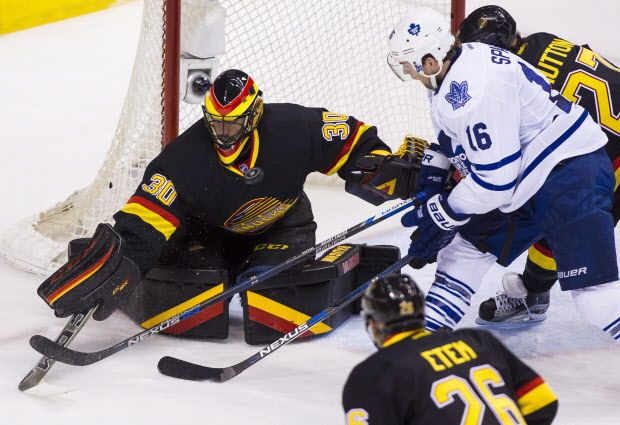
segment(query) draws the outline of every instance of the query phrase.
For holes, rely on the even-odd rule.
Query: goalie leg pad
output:
[[[130,318],[144,328],[149,328],[174,316],[224,291],[228,286],[228,274],[226,270],[220,269],[181,269],[157,266],[151,269],[141,280],[138,288],[121,308]],[[164,330],[163,333],[176,336],[195,338],[218,338],[222,339],[227,337],[229,324],[228,302],[221,301]]]
[[[370,277],[399,259],[400,255],[398,248],[390,246],[367,246],[346,244],[334,247],[311,264],[285,272],[266,281],[256,289],[242,293],[242,300],[244,311],[244,321],[245,339],[248,344],[264,344],[274,341],[303,323],[347,294]],[[356,310],[352,304],[324,322],[319,323],[301,336],[305,337],[330,332],[342,323]]]

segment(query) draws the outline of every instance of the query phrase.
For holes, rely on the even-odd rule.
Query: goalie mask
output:
[[[218,149],[225,151],[238,151],[242,148],[251,132],[256,128],[263,112],[262,92],[258,88],[256,84],[248,74],[239,70],[232,69],[223,72],[217,77],[211,86],[204,102],[203,109],[206,125]]]
[[[457,38],[460,43],[479,42],[510,50],[517,44],[517,32],[516,23],[510,14],[504,9],[498,6],[482,6],[469,14],[465,20],[461,23],[457,32]]]
[[[410,276],[403,274],[395,274],[379,280],[370,285],[362,298],[361,304],[367,330],[376,346],[380,348],[388,337],[400,332],[418,329],[424,327],[424,295],[415,282]]]
[[[411,76],[403,71],[403,63],[410,63],[418,74],[430,78],[431,84],[435,90],[438,86],[436,78],[443,68],[443,63],[454,42],[454,38],[450,31],[450,25],[447,19],[440,13],[432,8],[422,7],[416,9],[398,22],[389,36],[389,53],[387,57],[388,64],[397,77],[404,81],[412,80]],[[439,65],[439,70],[432,74],[424,74],[423,69],[423,60],[429,55],[436,59]]]

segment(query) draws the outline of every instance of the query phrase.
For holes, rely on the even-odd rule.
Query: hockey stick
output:
[[[414,205],[415,199],[411,199],[394,205],[386,210],[359,223],[344,231],[339,233],[316,245],[261,273],[250,277],[239,284],[232,287],[212,298],[206,300],[154,326],[103,350],[92,352],[80,352],[58,344],[46,337],[39,335],[32,336],[30,340],[30,346],[40,353],[57,361],[71,365],[82,366],[89,365],[104,359],[135,344],[139,343],[160,332],[184,320],[218,302],[223,301],[238,293],[251,288],[273,276],[299,263],[313,253],[325,250],[350,237]]]
[[[380,279],[399,270],[411,261],[411,256],[406,256],[387,268],[379,274],[340,299],[332,306],[328,307],[314,316],[307,321],[256,353],[242,361],[232,366],[221,368],[215,368],[204,366],[168,356],[162,357],[158,363],[158,370],[165,375],[182,379],[200,381],[209,380],[217,382],[223,382],[235,377],[251,366],[278,349],[299,337],[315,325],[330,317],[360,297],[371,284]]]
[[[72,316],[54,342],[64,347],[68,346],[75,337],[83,328],[88,320],[91,318],[97,307],[97,305],[85,313],[79,313]],[[18,385],[19,391],[25,391],[37,386],[49,371],[55,362],[55,360],[44,355],[39,361],[22,380]]]

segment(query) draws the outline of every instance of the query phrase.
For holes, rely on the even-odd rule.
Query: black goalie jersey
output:
[[[346,179],[353,169],[355,158],[368,152],[389,153],[389,148],[378,138],[376,129],[352,117],[318,108],[309,108],[292,104],[266,104],[262,118],[247,143],[242,161],[230,166],[222,165],[203,120],[197,122],[166,147],[147,167],[142,182],[124,207],[114,215],[115,227],[123,236],[129,249],[128,255],[138,263],[142,272],[150,268],[158,258],[165,243],[178,228],[188,223],[218,228],[240,236],[256,234],[277,226],[295,206],[302,193],[305,180],[310,172],[318,171],[329,175],[336,173]],[[261,168],[264,176],[260,183],[250,185],[245,182],[243,175],[250,168]]]
[[[502,424],[550,424],[557,411],[557,399],[543,379],[508,350],[492,335],[484,331],[469,329],[460,329],[453,333],[443,332],[430,333],[422,330],[410,331],[395,335],[388,339],[382,349],[354,368],[350,375],[343,392],[343,404],[347,425],[406,425],[473,424],[479,425]]]
[[[578,104],[587,110],[608,136],[609,142],[605,147],[614,164],[616,172],[616,187],[620,180],[618,171],[620,167],[620,68],[593,51],[586,45],[582,46],[576,45],[551,34],[542,32],[533,34],[523,39],[517,49],[516,54],[535,67],[545,75],[553,87],[569,100]]]

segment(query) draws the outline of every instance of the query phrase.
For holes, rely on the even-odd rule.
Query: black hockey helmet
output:
[[[214,141],[221,149],[228,150],[234,148],[248,136],[257,126],[263,111],[262,93],[251,77],[245,72],[234,69],[223,71],[216,79],[210,87],[203,106],[204,117],[208,128]]]
[[[362,310],[366,322],[366,326],[375,344],[380,348],[386,338],[399,332],[422,328],[424,324],[424,295],[415,282],[410,276],[403,274],[394,274],[379,280],[369,286],[361,300]]]
[[[501,7],[493,5],[487,5],[479,8],[470,13],[462,22],[459,27],[456,34],[457,41],[461,43],[474,42],[479,42],[510,50],[514,47],[517,41],[517,33],[516,22],[508,12]]]

